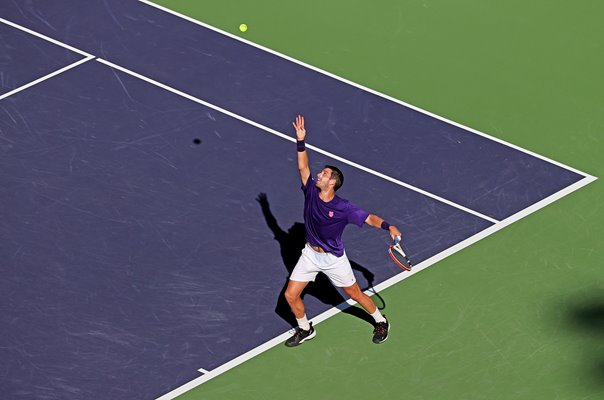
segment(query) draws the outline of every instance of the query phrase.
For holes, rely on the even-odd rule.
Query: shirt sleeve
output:
[[[369,213],[359,208],[355,205],[353,203],[349,203],[347,212],[348,218],[348,223],[358,225],[356,226],[362,227],[365,221],[369,217]]]
[[[307,179],[306,185],[302,185],[301,187],[302,191],[306,194],[308,191],[310,187],[311,191],[315,186],[314,180],[313,180],[312,176],[308,176],[310,177]]]

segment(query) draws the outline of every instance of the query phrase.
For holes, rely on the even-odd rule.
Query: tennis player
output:
[[[374,227],[387,230],[393,239],[401,234],[397,227],[390,225],[380,217],[366,212],[345,199],[338,197],[335,193],[342,185],[344,178],[342,172],[336,167],[327,165],[318,173],[316,182],[311,176],[307,152],[305,148],[305,139],[304,116],[297,116],[293,124],[296,130],[298,157],[298,166],[305,198],[304,207],[304,218],[307,242],[302,254],[290,276],[285,293],[285,297],[298,323],[295,334],[286,341],[286,346],[293,347],[315,337],[316,332],[306,316],[301,294],[310,281],[313,281],[319,272],[326,274],[332,284],[343,289],[348,296],[359,303],[375,320],[375,328],[373,332],[373,342],[377,344],[382,343],[387,339],[390,325],[386,318],[380,312],[371,298],[362,292],[354,276],[351,265],[346,255],[341,237],[345,226],[350,223],[363,227],[364,223]]]

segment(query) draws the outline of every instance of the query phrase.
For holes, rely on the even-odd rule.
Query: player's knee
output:
[[[362,294],[362,293],[359,287],[357,286],[354,287],[345,289],[345,291],[352,300],[357,301],[361,298]]]
[[[298,293],[295,292],[290,290],[286,290],[284,294],[284,296],[287,302],[290,303],[294,302],[300,297]]]

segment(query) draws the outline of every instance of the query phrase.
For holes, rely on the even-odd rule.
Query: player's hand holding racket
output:
[[[394,244],[389,246],[388,252],[390,256],[397,265],[401,268],[407,271],[411,270],[413,265],[403,250],[401,244],[401,236],[397,235],[394,239]]]

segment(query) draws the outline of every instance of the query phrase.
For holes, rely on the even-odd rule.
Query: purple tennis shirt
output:
[[[304,209],[304,218],[307,242],[314,246],[320,246],[325,250],[340,258],[344,253],[344,248],[342,240],[342,234],[347,224],[351,223],[362,227],[369,214],[346,199],[341,198],[336,195],[331,201],[325,202],[319,198],[319,191],[314,180],[311,175],[307,181],[306,186],[301,186],[305,196]]]

